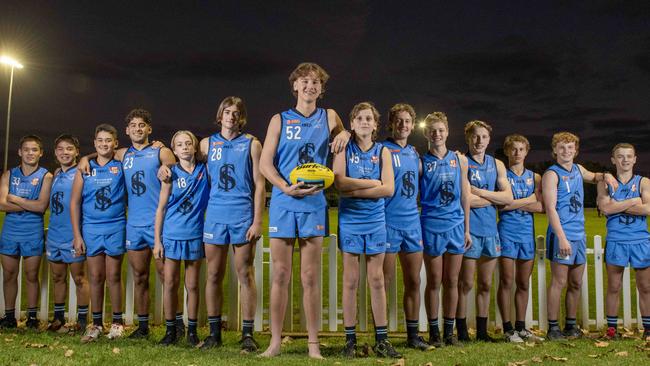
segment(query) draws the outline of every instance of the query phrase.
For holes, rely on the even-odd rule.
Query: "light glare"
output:
[[[14,59],[10,57],[6,56],[1,56],[0,59],[0,63],[7,64],[5,65],[11,66],[22,70],[23,66],[21,63]]]

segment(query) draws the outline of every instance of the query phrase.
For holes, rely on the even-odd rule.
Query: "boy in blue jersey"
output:
[[[648,231],[647,217],[650,213],[650,182],[648,178],[635,175],[633,170],[636,162],[635,147],[627,143],[619,143],[613,148],[611,160],[616,168],[616,177],[619,183],[618,189],[613,190],[604,183],[598,183],[598,207],[607,217],[607,230],[605,258],[606,263],[608,283],[606,301],[606,310],[608,330],[605,336],[610,339],[617,339],[621,337],[617,331],[619,298],[624,269],[630,264],[635,270],[636,281],[639,297],[639,306],[644,330],[643,339],[650,337],[650,235]]]
[[[574,162],[579,149],[579,138],[570,132],[560,132],[553,135],[551,145],[556,162],[542,175],[542,190],[543,200],[549,223],[546,241],[548,258],[551,262],[551,280],[547,294],[548,330],[546,339],[557,340],[582,337],[582,333],[576,324],[576,316],[586,257],[586,241],[583,205],[584,197],[583,182],[595,183],[605,180],[616,189],[619,184],[608,174],[590,172]],[[564,331],[560,330],[558,319],[561,295],[563,288],[567,287],[565,300],[566,314],[566,323]]]
[[[76,137],[68,134],[62,134],[55,141],[55,156],[60,166],[54,173],[50,199],[50,215],[47,235],[46,248],[47,258],[50,263],[54,292],[54,317],[47,330],[63,333],[73,333],[86,329],[89,301],[89,290],[85,267],[85,256],[75,256],[73,244],[74,237],[70,219],[70,199],[74,178],[77,171],[76,166],[79,153],[79,142]],[[77,323],[70,327],[66,326],[64,318],[68,268],[76,287],[77,311]]]
[[[94,143],[97,153],[96,159],[89,160],[90,174],[84,174],[78,169],[73,182],[70,204],[70,213],[74,237],[74,247],[76,256],[86,255],[92,307],[93,324],[87,328],[81,340],[84,343],[95,341],[103,332],[103,316],[104,286],[108,285],[113,314],[112,323],[108,338],[113,339],[123,336],[121,267],[123,255],[126,251],[125,242],[125,207],[126,196],[122,164],[114,159],[114,153],[118,143],[116,129],[107,123],[96,126]]]
[[[176,309],[178,302],[178,292],[181,262],[185,262],[185,288],[188,294],[187,299],[188,326],[187,343],[191,346],[196,346],[199,342],[197,331],[197,321],[199,298],[199,275],[201,259],[205,257],[202,240],[204,217],[210,190],[208,174],[205,164],[196,162],[198,140],[191,132],[183,130],[175,133],[171,142],[175,154],[179,159],[179,163],[171,168],[171,179],[162,182],[155,222],[155,246],[153,252],[155,259],[164,259],[164,306],[166,322],[166,332],[164,338],[160,341],[160,345],[170,345],[178,342],[176,326]]]
[[[500,241],[497,229],[496,216],[496,205],[508,205],[512,203],[513,198],[504,163],[485,152],[490,141],[491,126],[484,121],[474,120],[467,123],[464,129],[465,137],[468,147],[468,174],[471,190],[470,233],[472,237],[472,247],[466,251],[461,270],[457,314],[458,339],[462,341],[470,341],[467,331],[466,317],[467,296],[474,284],[474,277],[477,270],[476,310],[477,341],[494,342],[494,339],[487,334],[487,323],[490,300],[490,293],[493,272],[500,254]]]
[[[319,313],[321,306],[319,302],[320,290],[317,285],[320,268],[323,237],[327,232],[328,223],[326,202],[323,192],[316,187],[304,187],[302,183],[290,184],[289,175],[292,169],[304,163],[317,163],[326,165],[330,136],[335,136],[330,144],[332,153],[342,152],[351,135],[343,128],[340,118],[333,109],[316,108],[317,100],[322,97],[329,76],[319,65],[312,63],[302,63],[290,74],[289,83],[297,100],[296,107],[273,116],[269,124],[260,160],[260,172],[274,185],[269,211],[269,233],[272,256],[273,276],[271,288],[271,342],[262,357],[273,357],[280,353],[282,329],[287,304],[288,288],[291,277],[291,266],[295,241],[299,242],[301,265],[301,282],[303,289],[303,307],[305,312],[308,335],[309,357],[321,359],[318,335]]]
[[[23,269],[27,294],[27,328],[37,329],[40,325],[36,317],[39,291],[39,270],[44,241],[43,215],[48,206],[52,175],[44,168],[39,166],[39,161],[43,153],[42,141],[39,137],[32,135],[21,137],[18,153],[21,165],[3,173],[0,183],[0,210],[6,212],[0,239],[0,255],[2,263],[3,277],[3,289],[5,308],[5,317],[0,320],[0,328],[16,328],[17,324],[15,315],[20,313],[20,309],[14,309],[18,290],[17,277],[19,273],[20,259],[23,258]]]
[[[132,142],[130,147],[116,150],[114,159],[122,163],[128,200],[128,210],[126,232],[126,248],[128,252],[127,258],[133,271],[134,285],[134,303],[138,318],[138,328],[128,336],[132,339],[146,338],[149,333],[149,279],[151,260],[151,255],[154,244],[154,220],[160,192],[160,182],[157,177],[158,168],[162,165],[171,165],[176,162],[172,151],[158,142],[150,143],[149,138],[152,132],[152,121],[151,114],[143,109],[132,109],[125,118],[126,132]],[[81,159],[78,170],[88,174],[88,159],[96,156],[93,154]],[[184,326],[181,311],[177,315],[179,336],[184,335]],[[155,261],[155,267],[162,282],[163,280],[163,261]]]
[[[525,328],[525,318],[529,294],[529,282],[533,267],[536,247],[535,242],[533,213],[543,213],[543,206],[541,200],[541,176],[525,168],[524,161],[530,149],[528,138],[518,134],[513,134],[506,137],[503,148],[508,160],[507,176],[511,187],[514,199],[511,204],[499,207],[499,217],[498,228],[501,246],[499,285],[497,293],[497,300],[503,323],[503,330],[506,341],[520,343],[526,340],[538,341],[542,340]],[[511,320],[511,291],[513,280],[516,284],[515,301],[516,319],[514,329]]]
[[[343,259],[343,283],[342,303],[346,342],[342,353],[344,357],[356,357],[357,290],[360,282],[359,261],[361,254],[365,255],[367,266],[367,281],[370,288],[370,295],[375,325],[375,342],[374,350],[378,357],[400,358],[401,356],[392,346],[387,337],[386,298],[384,283],[383,266],[387,240],[384,198],[392,196],[394,191],[394,179],[390,151],[381,144],[374,141],[378,127],[379,113],[371,103],[364,102],[355,105],[350,113],[350,121],[353,138],[346,147],[345,155],[337,154],[334,159],[333,166],[336,187],[340,192],[339,215],[339,245]]]
[[[420,301],[420,273],[422,265],[422,253],[423,247],[417,200],[418,196],[418,185],[420,165],[419,155],[413,146],[408,144],[408,139],[415,126],[415,111],[411,105],[399,103],[393,106],[389,112],[389,124],[388,128],[393,136],[382,143],[391,152],[395,186],[394,195],[385,199],[387,246],[384,261],[384,277],[386,289],[394,279],[397,253],[399,254],[403,276],[404,289],[403,302],[407,331],[407,345],[411,348],[427,350],[432,347],[418,335],[418,325]]]
[[[463,255],[472,245],[472,239],[470,233],[470,190],[467,174],[468,169],[466,156],[447,150],[446,143],[449,133],[448,118],[443,112],[433,112],[424,119],[424,134],[429,143],[429,151],[422,156],[420,180],[421,224],[424,243],[424,259],[427,281],[424,295],[429,327],[429,344],[439,347],[443,344],[454,346],[459,345],[458,340],[453,334],[454,320],[457,311],[459,291],[458,284]],[[440,337],[438,316],[439,312],[439,295],[441,283],[444,291],[443,304],[443,338]]]

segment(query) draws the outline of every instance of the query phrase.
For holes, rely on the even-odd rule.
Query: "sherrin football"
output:
[[[308,163],[297,166],[290,172],[290,180],[293,185],[301,181],[306,186],[316,186],[325,189],[332,185],[334,181],[334,172],[327,167],[323,165],[315,163]]]

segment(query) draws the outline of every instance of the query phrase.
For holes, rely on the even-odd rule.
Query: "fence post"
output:
[[[595,292],[596,304],[596,328],[600,329],[605,326],[604,301],[603,265],[603,257],[602,238],[599,234],[594,237],[594,255],[595,259],[594,270]]]
[[[584,265],[584,269],[583,273],[581,290],[581,321],[583,329],[588,330],[590,325],[589,318],[589,296],[588,291],[589,287],[588,272],[588,254],[586,257],[586,261]],[[590,251],[587,248],[587,255]]]
[[[69,277],[68,284],[69,282],[68,297],[68,322],[72,323],[76,321],[77,313],[77,302],[76,289],[76,285],[71,272],[68,277]]]
[[[545,240],[544,236],[538,235],[536,238],[536,250],[537,254],[536,256],[538,280],[538,313],[539,329],[543,331],[547,330],[547,296],[546,273],[545,254],[546,256]]]
[[[419,324],[419,331],[423,332],[427,331],[428,323],[428,319],[426,310],[425,299],[425,292],[427,281],[426,270],[423,264],[420,271],[420,286],[419,293],[420,291]],[[438,319],[444,319],[441,315]],[[442,308],[442,306],[439,307]]]
[[[623,277],[623,289],[622,293],[623,297],[623,325],[627,328],[631,328],[632,322],[631,298],[630,277],[630,267],[626,266],[624,270]]]
[[[386,299],[387,297],[388,317],[388,330],[392,332],[397,331],[398,326],[397,301],[397,255],[395,255],[395,259],[394,266],[388,270],[392,271],[392,275],[393,281],[389,284]]]
[[[264,242],[263,237],[260,237],[256,243],[254,263],[254,270],[256,287],[257,297],[254,327],[254,330],[259,332],[263,330],[263,307],[264,283],[263,256]]]
[[[528,301],[527,305],[525,319],[527,325],[528,323],[528,326],[532,326],[534,320],[533,319],[533,296],[532,276],[532,272],[529,278],[529,282]],[[514,305],[514,300],[513,303]]]
[[[127,270],[125,288],[125,298],[124,317],[124,321],[127,326],[133,324],[134,302],[134,287],[133,268],[127,260]]]
[[[329,236],[328,250],[329,254],[328,259],[329,264],[328,269],[328,275],[329,281],[328,285],[329,289],[328,316],[328,327],[330,332],[335,332],[338,328],[338,312],[337,314],[338,306],[338,273],[337,250],[337,236],[333,234]]]
[[[367,281],[366,282],[367,274],[367,267],[366,258],[365,254],[361,254],[359,260],[359,275],[358,298],[358,322],[360,331],[364,332],[367,331],[367,285],[366,287]]]
[[[49,263],[46,256],[42,256],[40,266],[40,274],[41,278],[40,285],[40,304],[39,315],[38,317],[41,321],[48,322],[49,300]],[[20,296],[20,293],[17,294]]]
[[[497,263],[494,270],[492,287],[495,289],[495,294],[494,298],[495,302],[495,307],[488,307],[488,318],[489,320],[490,316],[489,308],[495,309],[494,325],[493,329],[502,329],[502,321],[501,310],[499,306],[498,300],[497,291],[500,281],[500,267],[499,258],[496,258]],[[508,309],[503,309],[504,313],[510,310]],[[488,319],[488,325],[491,323]]]
[[[638,287],[636,290],[636,302],[637,318],[637,322],[636,327],[637,325],[637,330],[642,331],[643,331],[644,327],[643,329],[642,315],[640,309],[639,300],[639,296]]]
[[[227,328],[230,330],[238,330],[239,328],[241,311],[240,313],[240,287],[236,272],[234,256],[234,246],[230,245],[228,249],[229,254],[228,263],[229,270],[228,283],[228,317]]]
[[[154,301],[153,318],[154,324],[163,324],[163,284],[157,270],[155,270],[154,273],[155,280],[154,283]]]

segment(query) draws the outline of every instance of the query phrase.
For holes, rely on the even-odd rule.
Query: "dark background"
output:
[[[579,162],[594,161],[609,166],[609,149],[620,140],[634,143],[639,151],[638,171],[650,171],[650,103],[650,1],[549,1],[545,2],[467,1],[454,3],[434,1],[418,5],[401,2],[342,1],[308,2],[155,2],[37,2],[4,0],[0,6],[0,50],[25,64],[25,69],[15,71],[10,163],[15,164],[18,137],[33,132],[43,137],[46,147],[45,166],[53,163],[53,140],[61,131],[80,135],[84,154],[92,150],[93,126],[107,121],[124,131],[124,117],[133,107],[144,107],[153,113],[154,138],[167,142],[175,130],[189,128],[202,137],[215,132],[214,117],[219,101],[230,94],[243,97],[249,109],[249,132],[263,139],[270,116],[295,104],[286,77],[300,61],[316,61],[332,75],[321,106],[335,108],[347,126],[350,107],[359,101],[372,100],[385,116],[390,105],[399,102],[413,103],[420,118],[437,109],[448,113],[451,125],[450,148],[465,150],[461,126],[470,119],[487,120],[494,128],[490,151],[499,148],[506,133],[523,132],[532,142],[531,162],[550,160],[550,136],[555,132],[568,129],[582,137]],[[9,74],[8,67],[0,67],[0,137],[3,142]],[[426,144],[418,131],[411,141],[420,148]],[[122,131],[121,143],[129,142]]]

